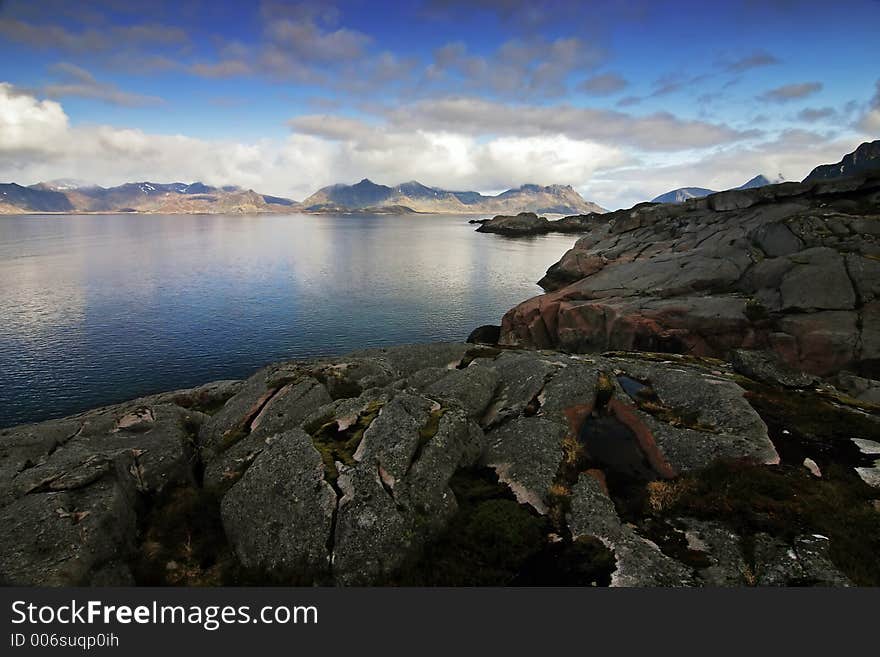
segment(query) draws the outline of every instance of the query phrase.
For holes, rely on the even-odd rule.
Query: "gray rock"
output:
[[[849,372],[842,371],[838,374],[835,380],[837,387],[852,397],[858,400],[874,404],[880,405],[880,381],[857,376]]]
[[[271,441],[280,433],[301,423],[313,412],[332,401],[325,387],[313,378],[306,377],[296,382],[285,384],[267,400],[246,426],[241,423],[243,436],[234,441],[225,450],[217,448],[204,452],[205,460],[204,483],[207,488],[222,489],[235,481]]]
[[[856,300],[851,281],[847,273],[843,258],[835,251],[829,248],[817,248],[803,251],[789,258],[795,265],[784,277],[780,287],[783,308],[787,310],[848,310],[854,308]]]
[[[476,232],[495,233],[512,236],[531,235],[545,233],[551,230],[550,222],[544,217],[540,217],[534,213],[524,212],[514,216],[499,215],[479,226]]]
[[[748,208],[757,203],[760,197],[754,190],[732,190],[713,194],[707,197],[709,207],[713,210],[720,212],[743,209]]]
[[[774,223],[762,226],[755,232],[753,237],[758,247],[762,249],[766,255],[772,258],[788,255],[796,252],[802,249],[803,245],[799,238],[796,237],[786,225],[779,223]]]
[[[819,381],[817,377],[790,368],[772,352],[766,351],[742,350],[733,350],[730,361],[736,371],[749,378],[773,385],[777,385],[788,388],[804,388],[813,386]]]
[[[455,370],[444,373],[443,377],[433,382],[425,388],[426,393],[431,396],[455,401],[466,410],[471,418],[478,420],[483,416],[499,385],[499,378],[494,367],[481,365],[480,361],[474,361],[470,366],[462,370]]]
[[[527,503],[543,514],[547,512],[546,497],[553,482],[563,455],[562,441],[568,429],[562,424],[540,417],[524,417],[510,420],[490,433],[484,461],[497,472],[499,480],[509,485],[520,503]]]
[[[245,567],[262,570],[274,578],[304,573],[322,574],[330,567],[330,538],[337,497],[331,486],[325,481],[322,461],[308,434],[296,428],[286,432],[263,451],[241,478],[223,497],[221,508],[224,528],[238,558]]]
[[[710,563],[706,566],[698,569],[698,576],[704,585],[718,587],[735,587],[749,585],[750,570],[743,556],[740,536],[721,523],[687,518],[682,520],[686,528],[685,535],[689,549],[702,552]]]
[[[512,416],[522,413],[529,404],[538,397],[550,375],[561,368],[560,364],[528,354],[508,352],[501,354],[493,363],[491,367],[496,373],[501,383],[494,400],[487,410],[480,423],[485,427],[493,426]]]
[[[846,256],[846,268],[855,286],[858,296],[862,303],[868,303],[880,299],[880,260],[864,257],[863,255],[851,253]]]
[[[791,368],[826,377],[848,367],[863,376],[880,377],[880,323],[865,320],[880,314],[878,296],[877,189],[880,179],[872,176],[819,189],[811,185],[787,184],[724,192],[676,206],[646,205],[608,213],[553,266],[539,284],[549,292],[521,303],[504,316],[499,344],[585,353],[619,350],[664,351],[725,359],[733,349],[772,350]],[[846,317],[826,314],[844,312]]]
[[[830,541],[825,537],[818,535],[805,535],[797,537],[791,545],[764,534],[760,534],[755,537],[755,566],[756,584],[763,586],[790,586],[794,585],[825,586],[851,586],[851,582],[834,565],[828,556]]]
[[[641,410],[634,411],[641,423],[649,429],[658,448],[675,473],[679,473],[706,466],[719,459],[740,459],[747,458],[759,463],[774,464],[779,462],[779,456],[768,436],[766,426],[757,413],[744,398],[742,388],[727,379],[710,374],[700,374],[680,368],[635,363],[621,364],[623,372],[635,378],[650,381],[662,404],[671,410],[669,418],[652,415]]]
[[[695,585],[695,579],[692,570],[663,553],[655,544],[636,533],[630,526],[621,523],[612,503],[596,480],[589,476],[582,475],[572,491],[571,508],[568,522],[573,538],[592,536],[597,538],[613,551],[616,559],[616,569],[612,576],[611,585],[623,587],[644,586],[678,587]]]
[[[880,489],[880,458],[874,461],[872,466],[859,467],[855,468],[856,472],[865,483],[871,487]]]
[[[359,351],[353,352],[353,356],[372,359],[379,359],[388,363],[395,377],[407,377],[425,368],[434,367],[455,369],[473,346],[461,343],[435,343],[429,344],[405,345]]]
[[[743,566],[732,535],[719,525],[692,522],[685,533],[713,565],[698,570],[677,561],[617,516],[613,503],[596,479],[582,473],[574,486],[561,462],[587,417],[614,416],[636,436],[636,445],[663,477],[707,465],[719,458],[750,459],[767,464],[779,460],[763,423],[745,399],[728,366],[716,361],[686,357],[627,354],[583,355],[446,344],[381,349],[330,359],[291,362],[268,366],[243,383],[226,383],[145,398],[59,420],[0,431],[0,554],[0,581],[28,585],[130,585],[141,570],[129,567],[163,544],[155,523],[178,522],[173,508],[163,506],[180,494],[210,503],[218,499],[223,528],[238,566],[275,583],[363,585],[394,581],[397,571],[445,529],[459,506],[449,484],[459,469],[489,464],[520,501],[560,522],[559,490],[572,487],[568,525],[573,537],[596,536],[616,554],[615,585],[732,585]],[[820,350],[820,338],[855,312],[803,313],[811,324],[787,326],[801,350]],[[811,545],[794,545],[800,569],[834,581]],[[768,582],[822,578],[778,573],[778,555],[772,551],[762,558]],[[213,540],[222,555],[226,542],[212,535],[194,537],[194,546]],[[561,472],[567,479],[549,494]]]
[[[395,571],[409,555],[442,529],[457,507],[448,483],[457,469],[474,464],[483,448],[483,434],[462,410],[452,407],[441,407],[428,399],[407,395],[392,399],[366,431],[354,466],[343,468],[339,478],[339,487],[343,494],[339,501],[333,553],[333,570],[335,582],[346,585],[363,585],[380,581]]]
[[[30,586],[69,586],[94,584],[98,572],[108,563],[114,560],[130,558],[134,550],[137,528],[134,485],[124,472],[109,468],[96,479],[83,487],[25,495],[0,509],[0,582],[7,585]],[[124,585],[130,583],[131,575],[125,567],[119,567],[113,576],[106,571],[100,581],[108,585]]]

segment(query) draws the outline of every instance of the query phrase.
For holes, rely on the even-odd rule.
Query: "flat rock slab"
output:
[[[337,497],[332,487],[325,481],[322,460],[309,435],[299,429],[293,429],[279,436],[253,463],[223,498],[221,509],[224,527],[234,549],[244,567],[270,572],[281,578],[292,573],[322,573],[330,568],[329,540]]]
[[[570,513],[568,523],[573,538],[592,536],[598,538],[614,552],[617,562],[615,571],[612,576],[611,586],[652,586],[675,587],[695,585],[695,577],[692,570],[661,552],[658,546],[638,534],[629,526],[623,524],[618,517],[613,503],[595,479],[589,476],[581,476],[572,492]]]

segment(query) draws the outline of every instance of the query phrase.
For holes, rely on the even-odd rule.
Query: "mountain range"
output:
[[[41,213],[51,212],[72,213],[135,212],[181,214],[212,213],[248,213],[288,211],[296,204],[292,200],[260,194],[234,186],[214,187],[198,182],[190,184],[178,183],[163,184],[148,182],[129,183],[109,188],[91,185],[84,185],[64,180],[37,184],[26,187],[13,183],[0,184],[0,214]]]
[[[570,186],[527,184],[492,196],[473,191],[450,191],[411,181],[391,187],[364,179],[354,185],[338,184],[322,188],[301,202],[281,197],[263,194],[236,186],[215,187],[204,184],[137,182],[106,188],[68,179],[63,179],[26,186],[10,183],[0,184],[0,214],[67,213],[113,213],[126,212],[172,214],[331,212],[395,213],[420,212],[431,213],[513,215],[524,212],[541,214],[585,215],[606,212],[600,206],[584,199]],[[864,143],[837,163],[818,166],[804,179],[805,183],[861,174],[880,169],[880,140]],[[682,187],[653,198],[653,203],[680,203],[690,198],[698,198],[713,194],[714,190],[697,187]],[[757,188],[782,182],[781,174],[774,180],[759,174],[736,189]]]
[[[662,194],[654,198],[651,202],[656,203],[681,203],[691,198],[701,198],[716,193],[716,190],[698,187],[682,187]],[[773,181],[762,174],[759,174],[745,183],[733,189],[746,189],[762,187],[768,185],[784,182],[783,176],[780,173]]]
[[[391,187],[374,183],[367,178],[354,185],[334,185],[322,188],[300,203],[303,210],[309,212],[326,212],[355,211],[367,208],[382,208],[388,206],[400,206],[418,212],[468,214],[535,212],[535,213],[580,214],[606,211],[599,206],[582,198],[571,186],[563,185],[542,186],[529,184],[491,196],[471,191],[450,191],[424,185],[414,180]]]
[[[471,191],[449,191],[412,181],[389,187],[365,179],[354,185],[337,184],[320,189],[302,202],[258,193],[235,186],[214,187],[203,184],[136,182],[107,188],[66,180],[51,181],[25,187],[14,183],[0,184],[0,214],[128,212],[172,214],[297,212],[318,213],[343,212],[388,213],[426,212],[431,213],[486,214],[528,212],[570,214],[605,212],[600,206],[585,200],[570,186],[557,185],[543,186],[529,184],[491,196]]]

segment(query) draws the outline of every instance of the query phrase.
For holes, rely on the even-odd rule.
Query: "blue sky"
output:
[[[573,184],[584,196],[610,207],[623,207],[681,185],[729,188],[759,173],[800,179],[817,163],[834,161],[862,141],[880,137],[880,39],[876,38],[880,4],[876,0],[824,3],[806,1],[521,3],[511,0],[304,3],[111,0],[84,2],[0,0],[0,179],[25,183],[68,176],[106,185],[134,179],[204,181],[217,184],[240,184],[265,192],[301,198],[322,185],[368,178],[390,184],[412,179],[437,186],[494,191],[528,182]]]

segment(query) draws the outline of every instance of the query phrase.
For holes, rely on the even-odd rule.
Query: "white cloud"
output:
[[[42,88],[43,93],[52,98],[60,98],[73,96],[100,100],[112,104],[124,106],[137,106],[161,103],[161,98],[127,92],[120,89],[115,85],[99,81],[88,71],[81,67],[68,62],[60,62],[49,68],[58,80]]]
[[[804,130],[789,130],[772,140],[753,146],[734,147],[707,154],[684,154],[671,164],[668,155],[660,159],[642,161],[638,166],[608,172],[578,190],[605,207],[612,208],[629,207],[637,202],[649,200],[664,192],[681,187],[694,186],[720,190],[729,189],[740,185],[758,174],[764,174],[771,178],[780,173],[787,180],[800,181],[818,164],[838,161],[842,155],[852,151],[863,140],[857,135],[832,137]]]
[[[68,119],[61,106],[58,102],[47,100],[40,101],[30,95],[16,91],[14,87],[7,83],[0,83],[0,153],[17,153],[39,152],[59,142],[68,131]]]
[[[876,93],[869,102],[869,107],[859,121],[858,128],[865,133],[872,136],[872,138],[877,138],[880,134],[880,79],[876,83]]]
[[[300,116],[290,122],[292,132],[285,140],[244,142],[196,139],[181,135],[150,134],[137,129],[72,125],[59,102],[39,99],[0,82],[0,178],[25,184],[69,176],[108,186],[134,180],[153,180],[159,182],[201,180],[209,184],[237,184],[266,193],[302,199],[319,187],[338,182],[355,182],[365,176],[388,185],[415,178],[426,184],[453,189],[496,190],[528,182],[569,184],[607,208],[627,207],[679,186],[700,186],[721,189],[737,186],[759,173],[799,180],[819,163],[836,161],[863,140],[857,135],[837,136],[795,129],[761,143],[745,142],[712,148],[698,148],[669,153],[631,146],[653,131],[673,130],[669,138],[682,136],[690,124],[665,115],[635,119],[611,112],[611,125],[576,128],[580,110],[551,121],[549,108],[528,108],[523,115],[496,105],[502,129],[490,134],[484,106],[479,106],[471,117],[460,111],[453,113],[460,121],[442,111],[418,128],[419,113],[406,113],[402,120],[377,123],[333,115]],[[723,130],[705,123],[696,130]],[[526,129],[516,130],[513,122],[516,116]]]
[[[200,140],[180,135],[160,135],[107,126],[71,126],[61,104],[17,92],[9,85],[0,83],[0,178],[27,184],[60,177],[75,177],[107,186],[133,180],[180,181],[200,180],[212,184],[239,184],[262,192],[303,198],[318,187],[340,181],[353,182],[365,176],[391,184],[412,179],[443,187],[486,190],[528,182],[580,184],[599,167],[624,164],[626,156],[618,149],[560,135],[508,136],[489,139],[443,130],[393,130],[356,121],[330,117],[305,117],[292,125],[311,129],[294,133],[280,143],[265,140],[251,143]]]
[[[599,142],[619,147],[624,145],[652,151],[680,151],[696,148],[704,148],[747,139],[759,135],[755,130],[740,131],[723,124],[677,117],[665,111],[643,116],[636,116],[621,112],[580,107],[564,104],[552,106],[505,104],[473,97],[450,97],[406,105],[387,111],[387,117],[391,123],[401,128],[443,130],[453,130],[476,135],[512,134],[521,136],[562,134],[571,139]]]

